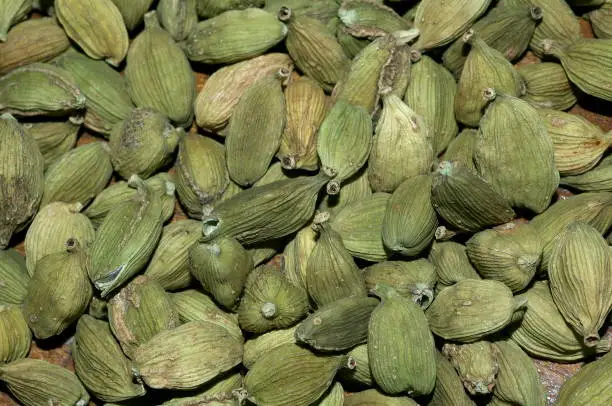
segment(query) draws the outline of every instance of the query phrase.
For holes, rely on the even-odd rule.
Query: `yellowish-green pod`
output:
[[[472,395],[485,395],[490,393],[496,384],[496,376],[498,372],[497,349],[488,341],[481,340],[473,343],[461,344],[445,343],[442,348],[442,354],[447,357],[457,372],[459,377],[468,393]]]
[[[349,406],[414,406],[418,405],[414,400],[407,396],[392,396],[384,394],[376,389],[370,389],[351,394],[346,397],[344,405]]]
[[[182,323],[198,321],[212,322],[222,326],[227,330],[231,332],[233,336],[240,338],[242,333],[238,325],[238,318],[236,314],[223,312],[218,306],[210,297],[203,293],[192,289],[182,291],[170,294],[172,300]]]
[[[0,5],[0,43],[7,41],[7,34],[10,27],[22,20],[26,19],[32,8],[33,0],[4,0]]]
[[[243,387],[243,377],[239,371],[225,374],[198,388],[195,392],[174,392],[173,399],[166,401],[160,405],[167,406],[188,406],[202,402],[216,406],[237,406],[238,402],[238,396],[234,395],[234,391]]]
[[[335,382],[327,392],[318,400],[317,404],[320,406],[344,406],[344,398],[345,392],[342,386],[339,382]]]
[[[316,245],[317,235],[311,226],[306,226],[296,233],[295,237],[285,246],[283,253],[283,267],[282,271],[290,282],[306,291],[306,272],[308,260],[312,251]]]
[[[316,19],[324,23],[327,23],[331,20],[337,17],[338,11],[340,5],[338,1],[334,0],[266,0],[263,9],[273,14],[277,15],[282,7],[286,7],[290,8],[295,16],[305,16]],[[237,0],[243,3],[250,2],[254,4],[250,7],[259,7],[258,3],[262,3],[265,1],[259,0]],[[213,1],[238,1],[236,0],[198,0],[202,2]]]
[[[345,0],[341,5],[338,11],[338,15],[342,23],[346,28],[348,33],[356,37],[375,37],[403,30],[407,30],[411,28],[410,22],[400,16],[391,8],[384,5],[380,2],[365,0]]]
[[[568,78],[561,64],[552,62],[543,62],[539,63],[529,64],[519,67],[519,73],[522,77],[525,84],[526,92],[522,97],[535,107],[549,109],[562,110],[566,110],[576,104],[577,100]]]
[[[254,364],[263,356],[272,350],[282,345],[287,344],[296,343],[295,331],[299,325],[298,325],[285,329],[276,329],[257,336],[246,341],[244,347],[243,364],[247,369],[251,369]]]
[[[338,42],[342,47],[345,53],[351,60],[357,56],[370,42],[370,40],[366,38],[357,38],[350,34],[345,26],[341,24],[339,24],[336,31],[336,35]]]
[[[210,18],[230,10],[240,10],[248,8],[261,8],[264,4],[264,0],[196,0],[197,4],[197,11],[199,16],[205,18]],[[267,7],[269,2],[265,2]]]
[[[473,267],[467,255],[466,246],[453,241],[443,241],[441,242],[435,241],[431,248],[428,259],[435,267],[438,283],[438,287],[443,286],[450,286],[463,279],[482,279]]]
[[[612,39],[612,3],[606,0],[602,0],[605,2],[601,6],[590,12],[587,15],[592,27],[596,37],[604,39]]]
[[[340,381],[349,385],[360,385],[370,387],[373,385],[373,381],[369,364],[367,344],[362,344],[352,349],[348,354],[354,361],[355,367],[351,369],[344,369],[339,372],[338,377]]]
[[[475,172],[477,172],[473,161],[473,157],[478,131],[474,129],[465,128],[449,143],[447,148],[441,158],[446,161],[457,161],[462,163],[466,167]]]
[[[426,406],[475,406],[474,401],[469,397],[465,391],[461,381],[454,367],[440,352],[436,351],[436,384],[430,401]]]
[[[175,41],[181,41],[187,38],[194,29],[198,22],[197,5],[198,0],[162,0],[158,3],[157,10],[161,25],[165,30],[169,32]]]
[[[511,3],[520,2],[521,6],[529,5],[538,7],[541,9],[543,17],[541,22],[537,25],[529,45],[530,49],[538,56],[543,56],[545,52],[543,48],[543,40],[548,39],[552,39],[564,45],[568,45],[580,39],[581,33],[579,20],[565,0],[511,0]]]
[[[111,0],[119,10],[122,16],[128,31],[134,31],[143,21],[145,13],[148,11],[154,0]]]
[[[596,406],[609,404],[612,400],[612,396],[609,390],[609,383],[612,378],[612,354],[607,354],[600,359],[584,365],[576,374],[568,379],[561,387],[557,401],[558,406]]]
[[[10,363],[19,359],[25,358],[29,354],[32,339],[32,335],[21,308],[17,306],[0,304],[0,364]]]
[[[45,122],[23,123],[22,125],[25,131],[35,140],[38,147],[43,156],[46,169],[50,166],[53,162],[66,153],[73,149],[76,143],[77,136],[81,128],[81,124],[74,124],[71,120],[65,121],[51,121]]]
[[[346,205],[353,203],[366,198],[372,195],[372,190],[368,178],[368,174],[365,167],[350,178],[346,180],[339,193],[334,195],[325,194],[320,201],[317,208],[321,211],[328,211],[333,214],[337,213],[343,209]]]
[[[2,282],[0,289],[0,305],[21,305],[27,293],[27,289],[30,279],[27,269],[25,259],[21,254],[14,249],[0,250],[0,279]]]
[[[568,186],[586,192],[612,191],[612,155],[608,155],[599,162],[599,164],[587,172],[579,175],[568,176],[562,177],[560,183],[563,185]]]

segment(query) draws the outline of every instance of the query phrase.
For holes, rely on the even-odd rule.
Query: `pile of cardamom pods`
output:
[[[556,406],[612,406],[612,363],[610,327],[612,304],[612,153],[612,134],[568,110],[578,103],[604,114],[612,114],[612,0],[45,0],[0,0],[0,387],[25,406],[145,405],[388,406],[551,405],[531,357],[558,362],[587,362],[560,390]],[[69,341],[75,370],[28,357],[32,340],[43,347]],[[580,18],[589,19],[595,38],[582,38]],[[529,51],[538,62],[513,66]],[[14,249],[24,240],[25,256]]]

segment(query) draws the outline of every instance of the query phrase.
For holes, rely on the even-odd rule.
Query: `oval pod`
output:
[[[573,376],[568,379],[561,387],[557,401],[559,406],[570,406],[604,405],[612,402],[612,397],[609,390],[609,383],[612,378],[612,354],[608,354],[600,359],[585,365]]]
[[[30,281],[30,277],[27,271],[25,258],[18,252],[14,249],[0,250],[0,280],[4,281],[0,290],[0,305],[21,305],[27,293],[27,287]]]
[[[486,395],[491,393],[496,384],[496,378],[498,371],[497,355],[496,348],[492,346],[490,342],[482,340],[474,343],[464,344],[459,344],[447,343],[443,345],[442,352],[449,360],[457,372],[466,390],[472,395]]]
[[[444,242],[435,241],[431,248],[428,259],[435,267],[438,283],[438,288],[444,287],[452,285],[461,280],[466,279],[482,279],[473,267],[467,255],[465,246],[453,241],[442,241]]]
[[[426,405],[431,406],[475,406],[474,401],[468,396],[456,371],[452,364],[438,351],[436,351],[436,384],[430,402]]]
[[[198,0],[162,0],[158,3],[157,10],[161,25],[169,32],[175,41],[181,41],[187,38],[194,29],[198,22],[197,5]]]
[[[38,147],[44,158],[45,168],[47,168],[60,157],[74,148],[81,125],[72,123],[70,119],[65,121],[53,121],[30,123],[24,123],[23,127],[31,136],[35,140]]]
[[[577,100],[568,78],[561,64],[552,62],[544,62],[540,63],[530,64],[519,67],[519,73],[522,77],[526,88],[526,93],[521,97],[527,101],[535,107],[542,108],[560,110],[566,110],[576,104]]]
[[[579,20],[567,2],[563,0],[530,0],[528,3],[541,9],[543,17],[541,22],[537,25],[529,45],[530,48],[539,58],[545,54],[543,40],[552,39],[564,45],[569,45],[581,38],[581,30]],[[519,0],[522,5],[526,4],[524,0]],[[518,0],[512,0],[514,3]]]
[[[119,10],[122,16],[128,31],[132,32],[135,28],[139,27],[143,20],[144,15],[149,9],[154,0],[111,0]]]
[[[19,359],[25,358],[29,354],[32,339],[32,335],[21,308],[17,306],[7,305],[0,304],[0,364],[10,363]]]

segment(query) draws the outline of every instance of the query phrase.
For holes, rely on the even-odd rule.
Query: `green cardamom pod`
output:
[[[318,400],[317,405],[322,406],[344,406],[344,389],[339,382],[335,382],[327,392]]]
[[[337,0],[265,0],[264,10],[277,15],[282,7],[287,7],[291,9],[294,16],[304,16],[316,19],[326,24],[331,20],[337,17],[338,11],[340,4]],[[243,2],[257,2],[262,0],[240,0]],[[229,1],[227,0],[198,0],[202,2],[209,1]],[[260,5],[254,4],[250,7],[259,7]],[[235,2],[237,0],[230,0]]]
[[[369,389],[367,390],[347,395],[344,405],[349,406],[417,406],[418,404],[414,400],[407,396],[390,396],[382,393],[376,389]]]
[[[190,406],[195,404],[199,405],[216,406],[239,406],[240,389],[243,387],[243,377],[239,372],[228,375],[224,375],[219,378],[208,383],[201,387],[197,388],[195,392],[172,392],[172,399],[163,402],[160,406]],[[239,392],[235,395],[233,391]]]
[[[532,51],[538,56],[542,57],[545,53],[542,41],[546,39],[552,39],[564,45],[568,45],[580,39],[581,33],[579,20],[565,0],[511,0],[511,3],[519,1],[521,6],[534,6],[540,8],[543,16],[542,20],[536,27],[529,46]]]
[[[71,120],[65,121],[56,121],[24,123],[22,125],[25,131],[35,140],[38,147],[43,156],[45,167],[47,168],[55,161],[63,155],[73,149],[76,143],[77,136],[81,128],[80,124],[74,124]]]
[[[258,266],[271,259],[280,252],[282,251],[287,241],[281,238],[282,239],[271,240],[261,243],[255,244],[245,247],[249,253],[253,261],[253,266]]]
[[[240,10],[248,8],[261,8],[264,4],[264,0],[197,0],[197,9],[199,17],[208,18],[213,17],[229,10]],[[265,2],[267,7],[268,3],[269,2]]]
[[[600,359],[584,365],[578,372],[567,380],[561,387],[557,401],[558,406],[585,406],[590,405],[594,406],[605,405],[612,401],[612,397],[609,390],[609,383],[612,378],[612,353],[604,356]]]
[[[119,10],[122,16],[128,31],[134,31],[142,23],[145,14],[149,9],[154,0],[111,0]]]
[[[372,190],[368,178],[368,173],[365,167],[345,181],[339,193],[334,195],[325,194],[319,202],[317,209],[321,211],[328,211],[333,214],[335,214],[342,210],[347,205],[366,198],[372,195]]]
[[[542,108],[560,110],[567,110],[577,103],[577,99],[567,76],[561,64],[552,62],[536,63],[519,66],[519,73],[522,77],[526,88],[526,93],[522,98],[527,101],[535,107]]]
[[[587,15],[592,27],[594,33],[597,38],[608,39],[612,39],[612,3],[606,0],[604,0],[603,4],[599,7],[588,13]],[[10,33],[9,35],[9,42],[10,40]]]
[[[33,0],[14,0],[7,2],[3,2],[0,12],[0,43],[7,41],[7,33],[12,25],[26,19],[29,13],[32,9]]]
[[[10,363],[19,359],[25,358],[29,354],[32,339],[32,335],[21,308],[17,306],[7,305],[0,304],[0,364]],[[2,379],[0,374],[0,380]]]
[[[27,288],[30,281],[30,277],[27,271],[25,259],[19,252],[13,249],[0,250],[0,305],[21,305],[27,294]]]
[[[342,47],[345,53],[351,60],[355,58],[371,41],[367,38],[359,38],[355,37],[349,33],[347,28],[343,24],[339,24],[336,31],[336,37],[339,43]]]
[[[469,169],[476,173],[477,171],[473,161],[473,157],[478,134],[478,130],[474,129],[465,128],[452,140],[450,142],[441,158],[446,161],[455,161],[459,162]]]
[[[185,40],[194,29],[198,22],[197,5],[198,0],[160,0],[157,7],[157,11],[161,25],[165,30],[169,32],[175,41],[180,41]]]
[[[238,316],[235,314],[227,313],[220,309],[216,303],[208,296],[196,290],[190,289],[180,292],[172,293],[171,298],[179,315],[180,321],[184,323],[195,321],[200,321],[213,323],[222,327],[237,339],[242,339],[242,333],[238,325]]]
[[[88,308],[87,314],[100,320],[108,320],[108,303],[106,300],[102,299],[94,294]]]
[[[290,328],[273,330],[257,336],[246,341],[244,347],[243,364],[247,369],[251,369],[254,364],[262,357],[272,350],[285,344],[292,344],[296,342],[295,332],[299,325],[299,324]]]
[[[474,401],[468,396],[456,371],[452,364],[440,352],[436,351],[436,384],[430,401],[426,406],[475,406]]]
[[[438,284],[438,288],[450,286],[463,279],[482,279],[473,267],[467,255],[466,247],[464,245],[451,241],[436,242],[431,247],[428,259],[434,266],[436,273]]]
[[[411,28],[410,22],[399,15],[391,8],[380,3],[368,0],[348,0],[343,1],[338,11],[338,15],[343,25],[347,28],[347,32],[356,37],[375,37],[403,30],[407,30]]]
[[[373,381],[369,364],[368,351],[367,344],[363,344],[358,346],[357,346],[348,352],[349,357],[353,359],[354,363],[354,368],[341,370],[338,375],[338,379],[342,382],[348,385],[357,385],[369,387],[373,386]]]
[[[295,285],[305,290],[307,289],[306,280],[306,276],[307,264],[312,251],[316,245],[317,235],[311,226],[306,226],[296,233],[295,237],[285,246],[283,253],[283,267],[282,271],[289,281]]]
[[[266,185],[277,181],[284,180],[297,177],[295,172],[290,172],[284,168],[281,162],[273,162],[268,168],[265,174],[257,181],[252,185],[255,187]]]
[[[490,341],[478,341],[478,342],[466,344],[458,344],[446,343],[442,348],[442,352],[449,360],[456,370],[466,390],[472,395],[483,395],[491,393],[496,383],[496,377],[499,370],[499,365],[497,359],[497,348],[493,346]]]
[[[584,192],[612,191],[612,155],[608,155],[601,160],[594,168],[582,174],[562,177],[560,183],[563,185],[569,186]]]

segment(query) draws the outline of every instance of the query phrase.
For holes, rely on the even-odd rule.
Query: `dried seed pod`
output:
[[[160,405],[167,406],[187,406],[200,403],[205,405],[224,406],[222,405],[235,406],[239,398],[238,394],[234,395],[234,391],[243,387],[243,377],[240,372],[235,372],[223,375],[206,384],[201,387],[197,388],[195,392],[188,392],[184,393],[178,392],[173,392],[174,398],[166,401]]]
[[[247,369],[251,369],[252,367],[259,359],[272,350],[285,344],[291,344],[296,343],[295,331],[299,325],[296,325],[290,328],[273,330],[246,341],[244,347],[243,364]]]
[[[489,100],[483,96],[483,90],[487,88],[494,88],[498,93],[502,93],[517,97],[523,94],[524,85],[518,72],[502,53],[491,47],[482,39],[479,33],[470,29],[462,38],[463,42],[468,43],[471,47],[459,79],[454,108],[456,118],[459,122],[472,127],[478,127],[483,115],[483,111]]]
[[[197,243],[192,245],[188,252],[188,261],[191,274],[200,282],[205,291],[210,293],[216,301],[229,310],[236,310],[248,273],[253,269],[253,262],[250,254],[234,238],[221,238],[207,243]]]
[[[194,321],[169,330],[164,330],[142,345],[134,352],[134,365],[138,373],[149,387],[157,389],[194,389],[222,374],[240,363],[242,357],[243,347],[242,341],[233,336],[224,328],[212,322]]]
[[[365,343],[354,348],[347,354],[353,359],[355,367],[351,369],[344,369],[339,372],[338,377],[341,382],[351,384],[364,385],[369,387],[373,386],[373,381],[369,364],[368,353],[368,349]]]
[[[87,314],[100,320],[108,320],[108,302],[105,300],[100,298],[94,294],[88,308]]]
[[[85,206],[99,193],[103,190],[110,180],[113,170],[108,145],[104,142],[94,142],[82,145],[68,152],[56,160],[45,172],[44,191],[41,203],[41,208],[52,202],[80,203]]]
[[[608,155],[599,162],[599,164],[587,172],[579,175],[569,176],[562,177],[560,183],[563,185],[570,186],[581,191],[586,192],[612,191],[612,155]]]
[[[208,296],[196,290],[191,289],[171,294],[171,298],[178,313],[181,322],[185,323],[197,321],[208,322],[221,326],[237,339],[242,340],[242,333],[238,325],[238,319],[237,314],[227,313],[220,309],[214,301]]]
[[[0,75],[3,75],[18,67],[30,64],[36,62],[45,62],[57,56],[67,49],[70,45],[69,40],[64,31],[53,18],[41,18],[39,19],[30,19],[18,24],[13,28],[9,32],[5,42],[0,43],[0,53],[3,57],[0,61]]]
[[[426,312],[432,332],[443,338],[463,343],[474,342],[501,330],[511,322],[514,312],[525,308],[527,302],[522,298],[513,298],[511,290],[501,282],[493,280],[486,280],[464,279],[451,286],[440,291]]]
[[[187,39],[184,45],[185,53],[190,60],[209,64],[226,64],[248,59],[260,55],[283,40],[287,34],[287,26],[278,20],[274,14],[255,8],[248,8],[241,10],[229,10],[207,20],[201,21]]]
[[[612,400],[609,389],[609,383],[612,378],[612,354],[608,354],[597,360],[585,365],[574,375],[567,380],[561,387],[557,401],[560,406],[571,406],[604,405],[610,403]]]
[[[266,172],[258,181],[253,184],[253,187],[263,186],[277,181],[289,179],[299,176],[300,174],[292,173],[284,169],[281,162],[275,162],[269,166]]]
[[[145,179],[150,177],[163,167],[172,161],[173,154],[184,131],[182,128],[174,128],[165,115],[149,108],[136,108],[131,111],[126,119],[116,124],[111,132],[109,143],[112,164],[116,172],[126,179],[135,174]]]
[[[297,341],[305,344],[319,351],[346,351],[359,344],[365,343],[368,338],[368,326],[371,313],[379,303],[377,299],[369,297],[348,297],[337,300],[321,307],[300,323],[295,333]]]
[[[434,289],[437,279],[436,272],[433,265],[427,259],[419,259],[412,261],[388,261],[375,264],[364,269],[363,276],[367,290],[370,291],[375,288],[377,284],[383,284],[392,288],[400,295],[411,300],[425,310],[431,303],[434,297]]]
[[[479,275],[472,266],[466,252],[466,247],[458,243],[451,241],[434,242],[429,254],[429,261],[434,265],[437,277],[438,285],[450,286],[461,280],[468,279],[481,279]]]
[[[162,230],[162,202],[160,197],[154,193],[148,185],[137,176],[133,176],[128,183],[138,189],[137,195],[110,211],[97,231],[95,240],[90,251],[91,256],[89,274],[90,278],[103,298],[122,285],[145,266],[151,257],[160,238]]]
[[[325,356],[315,354],[294,344],[285,344],[266,353],[259,359],[248,372],[245,379],[245,386],[250,400],[256,404],[276,405],[289,404],[296,406],[307,406],[313,403],[323,395],[329,388],[338,370],[347,364],[347,356]]]
[[[306,284],[308,293],[310,297],[318,307],[328,304],[336,300],[346,297],[355,297],[366,296],[365,286],[358,269],[352,257],[343,244],[341,236],[328,224],[329,213],[321,212],[315,218],[315,226],[319,234],[317,242],[309,257],[306,272]]]
[[[145,30],[135,38],[128,53],[125,74],[128,91],[132,99],[138,107],[148,107],[156,110],[168,116],[171,121],[182,127],[190,127],[193,117],[193,103],[196,94],[195,79],[189,63],[184,53],[168,33],[160,27],[156,14],[153,10],[145,15]]]
[[[497,349],[488,341],[478,341],[478,342],[467,344],[456,344],[446,343],[442,348],[442,352],[449,360],[456,370],[467,391],[472,395],[481,395],[491,393],[496,383],[496,378],[499,368],[497,357]]]
[[[467,28],[485,12],[490,4],[492,0],[461,0],[457,2],[444,4],[442,8],[436,0],[424,0],[417,6],[414,22],[415,26],[420,32],[419,38],[415,45],[416,49],[429,49],[443,46],[451,42],[465,32]]]
[[[83,314],[87,309],[93,295],[93,291],[87,273],[87,249],[81,242],[74,238],[70,238],[65,241],[65,251],[49,254],[37,261],[33,276],[28,286],[28,292],[23,305],[23,311],[29,326],[37,338],[44,339],[60,334]]]
[[[11,26],[27,18],[28,15],[32,8],[33,0],[14,0],[12,1],[3,1],[0,11],[0,42],[7,42],[7,34]]]
[[[243,330],[255,333],[263,333],[270,330],[289,327],[305,316],[308,310],[308,298],[305,291],[291,284],[280,272],[268,265],[263,265],[252,271],[247,278],[244,289],[244,293],[237,311],[240,325]]]
[[[388,203],[391,195],[386,193],[374,193],[373,195],[366,197],[359,201],[348,204],[332,217],[330,222],[331,228],[339,234],[346,249],[352,256],[370,261],[381,261],[387,259],[388,255],[385,249],[381,235],[383,224]]]
[[[14,396],[18,400],[25,406],[48,405],[50,399],[58,404],[73,405],[88,405],[90,397],[86,390],[73,372],[61,366],[37,359],[25,358],[8,364],[0,365],[0,380],[6,383],[7,387]]]
[[[442,157],[443,160],[448,161],[455,161],[459,162],[472,171],[477,172],[476,168],[473,161],[473,157],[478,134],[478,130],[474,129],[465,128],[449,143],[447,148]]]
[[[321,211],[328,211],[333,214],[335,214],[342,210],[344,207],[354,202],[367,198],[373,194],[369,183],[367,170],[364,168],[348,179],[346,180],[338,194],[334,195],[325,194],[320,201],[317,209]]]
[[[611,276],[612,259],[610,250],[607,243],[599,231],[584,222],[573,222],[568,225],[564,232],[556,242],[550,257],[548,272],[552,297],[560,312],[571,327],[583,338],[586,346],[593,347],[597,345],[600,339],[598,332],[604,324],[608,313],[612,310],[612,283]]]
[[[436,212],[451,225],[460,230],[472,232],[478,231],[489,226],[501,224],[512,220],[515,214],[510,205],[503,196],[496,191],[493,186],[459,162],[442,161],[439,165],[433,177],[433,182],[431,192],[431,199]]]
[[[561,64],[550,62],[544,62],[540,63],[529,64],[519,67],[519,73],[522,77],[526,88],[526,93],[522,98],[527,101],[535,107],[542,108],[560,110],[566,110],[576,104],[577,100],[568,78]]]
[[[75,364],[75,371],[78,377],[88,390],[99,399],[108,402],[119,402],[144,395],[145,389],[142,384],[133,382],[131,362],[128,360],[115,340],[108,323],[94,318],[88,315],[82,315],[77,324],[75,338],[72,348],[72,354]]]
[[[606,0],[604,0],[603,4],[599,7],[591,11],[587,15],[588,19],[590,22],[594,33],[597,38],[608,39],[612,39],[612,3]],[[9,36],[9,42],[10,40],[10,34]]]
[[[514,404],[523,405],[544,406],[546,397],[544,390],[539,377],[537,368],[533,362],[521,349],[518,345],[509,339],[499,341],[495,341],[492,345],[496,350],[497,361],[499,368],[496,383],[493,392],[495,398]]]
[[[595,166],[612,143],[612,133],[606,135],[599,127],[580,116],[549,109],[538,109],[538,112],[543,119],[547,126],[548,134],[552,140],[554,148],[555,164],[561,175],[576,175],[586,172]]]
[[[542,41],[546,39],[552,39],[559,42],[564,45],[568,45],[580,39],[581,33],[579,20],[565,0],[512,0],[513,2],[520,1],[521,5],[532,5],[541,9],[543,17],[541,22],[537,25],[529,45],[530,49],[538,56],[543,56],[545,52],[543,48]]]
[[[431,198],[432,175],[419,175],[404,181],[393,193],[388,203],[383,222],[382,238],[385,246],[392,251],[405,256],[416,256],[432,242],[438,222]]]
[[[242,186],[250,186],[264,175],[278,149],[285,126],[286,116],[285,102],[281,82],[289,76],[289,71],[281,70],[275,75],[265,77],[256,82],[242,95],[235,108],[229,122],[226,146],[227,167],[232,180]]]
[[[266,0],[263,9],[273,14],[277,15],[282,7],[287,7],[291,9],[294,16],[304,16],[316,19],[326,24],[332,19],[337,18],[338,10],[340,5],[337,0]],[[256,2],[259,0],[241,0],[246,1]],[[260,5],[254,5],[251,7],[257,7]],[[203,2],[208,0],[199,0]]]
[[[427,405],[430,406],[475,406],[473,400],[468,396],[463,387],[462,382],[452,364],[442,355],[436,350],[436,384],[431,399]]]
[[[12,362],[19,359],[25,358],[28,354],[31,345],[32,337],[30,330],[21,308],[17,306],[7,305],[0,304],[0,365]]]
[[[344,406],[344,390],[342,386],[339,382],[335,382],[323,396],[319,399],[317,404],[323,406]]]
[[[375,389],[369,389],[364,391],[353,393],[346,397],[344,405],[349,406],[414,406],[418,405],[414,400],[407,396],[389,396],[382,393]]]
[[[551,198],[559,183],[559,175],[554,162],[554,148],[551,140],[546,131],[546,126],[535,109],[525,101],[505,94],[498,94],[492,89],[487,89],[484,93],[491,101],[481,121],[474,159],[481,176],[491,184],[514,207],[523,207],[538,213],[542,212],[549,206]],[[512,171],[504,170],[500,173],[501,168],[512,168]]]
[[[84,108],[86,103],[85,95],[80,91],[71,74],[63,69],[47,63],[33,63],[28,65],[17,68],[0,78],[0,111],[11,113],[22,116],[51,115],[65,115]]]
[[[24,131],[15,118],[9,114],[1,114],[0,120],[0,203],[3,208],[3,214],[0,219],[0,250],[5,249],[9,244],[11,238],[14,233],[24,228],[35,214],[40,204],[44,188],[44,180],[43,176],[44,164],[42,155],[39,150],[34,139]]]
[[[178,314],[169,295],[157,281],[141,275],[134,279],[117,293],[108,303],[108,316],[111,330],[119,342],[124,353],[129,357],[133,359],[135,351],[142,345],[147,342],[160,332],[174,328],[180,325]]]
[[[276,240],[270,240],[262,243],[251,245],[246,248],[250,255],[253,261],[253,266],[258,266],[263,263],[269,260],[281,251],[284,247],[285,243],[284,239],[278,239]]]
[[[203,237],[206,242],[218,237],[227,236],[234,237],[243,244],[248,245],[283,237],[300,229],[313,217],[318,192],[330,179],[325,173],[309,177],[301,177],[274,182],[270,184],[245,190],[226,200],[220,202],[209,212],[203,217]]]
[[[128,52],[129,40],[125,23],[120,11],[112,0],[56,0],[54,9],[58,19],[69,37],[77,43],[91,59],[104,59],[113,66],[119,66]]]
[[[378,285],[375,289],[375,294],[381,297],[381,302],[373,311],[369,322],[368,343],[368,355],[373,378],[377,384],[385,393],[396,394],[407,392],[413,396],[427,395],[434,389],[436,373],[435,350],[434,339],[428,327],[427,319],[419,306],[408,299],[401,296],[390,287],[383,285]]]
[[[0,250],[0,282],[0,305],[21,305],[27,293],[27,289],[30,279],[27,269],[25,259],[21,254],[14,249]]]
[[[348,33],[357,37],[376,37],[390,33],[410,29],[411,25],[409,21],[401,17],[391,8],[370,0],[345,0],[338,11],[338,15],[342,23],[347,29]]]
[[[53,121],[45,122],[23,123],[22,125],[25,131],[35,140],[38,147],[43,156],[45,165],[47,168],[57,159],[74,148],[81,126],[69,121]]]
[[[169,32],[175,41],[180,41],[185,40],[194,29],[198,22],[197,5],[198,0],[162,0],[158,3],[157,10],[161,25],[165,30]]]
[[[298,231],[293,239],[285,247],[283,253],[283,266],[282,270],[287,279],[296,286],[306,290],[306,273],[308,260],[313,250],[316,245],[317,235],[311,226],[307,226]]]
[[[317,132],[327,113],[327,99],[321,87],[306,75],[295,81],[290,82],[285,91],[286,119],[286,125],[277,154],[283,168],[289,170],[297,169],[310,170],[318,170],[318,158],[316,148]]]
[[[324,23],[312,17],[294,15],[289,7],[282,7],[278,13],[279,20],[287,23],[288,31],[286,41],[286,48],[299,69],[317,82],[325,91],[331,91],[336,83],[342,78],[350,65],[350,61],[333,33],[326,28]]]
[[[367,38],[357,38],[350,34],[345,26],[341,24],[339,24],[336,31],[336,37],[339,43],[342,47],[345,53],[351,60],[355,58],[371,41]]]
[[[130,32],[135,30],[135,28],[139,27],[143,20],[145,14],[149,9],[154,0],[111,0],[116,6],[120,12],[127,28]]]
[[[83,207],[81,203],[71,203],[55,202],[42,207],[34,218],[27,232],[25,239],[25,245],[26,263],[29,275],[33,275],[37,262],[47,255],[66,250],[66,241],[71,238],[77,239],[83,249],[88,249],[95,237],[95,231],[90,221],[81,211]]]

